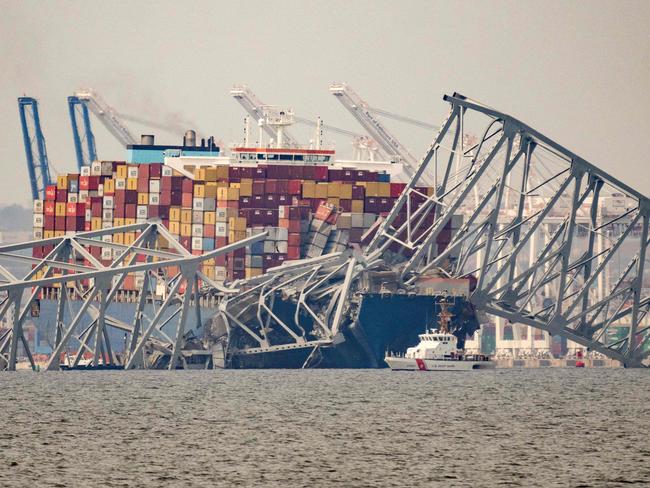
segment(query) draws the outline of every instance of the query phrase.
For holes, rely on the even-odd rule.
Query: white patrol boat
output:
[[[440,329],[431,329],[422,334],[419,334],[420,342],[417,346],[408,348],[405,354],[401,355],[391,353],[386,355],[385,361],[392,370],[432,371],[441,370],[470,370],[495,368],[494,363],[485,355],[465,355],[463,350],[457,349],[457,339],[452,333],[448,332],[448,324],[453,316],[447,309],[448,305],[445,301],[440,303],[441,310],[439,317]]]

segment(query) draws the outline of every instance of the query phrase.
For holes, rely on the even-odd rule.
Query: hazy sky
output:
[[[192,121],[202,131],[227,141],[241,139],[243,111],[227,92],[233,83],[247,83],[264,102],[293,107],[297,114],[307,117],[321,115],[326,123],[362,132],[358,125],[326,89],[331,81],[346,81],[372,105],[433,123],[441,123],[448,109],[441,95],[457,91],[515,116],[649,196],[650,170],[647,146],[650,134],[650,1],[574,2],[525,1],[453,2],[415,1],[244,1],[166,2],[59,1],[41,2],[0,0],[0,58],[2,65],[0,81],[0,203],[29,204],[30,194],[15,98],[24,94],[38,98],[50,161],[55,169],[64,172],[76,169],[66,99],[78,87],[93,87],[119,111],[152,119],[176,116]],[[426,131],[387,120],[386,124],[420,157],[433,136]],[[94,119],[99,158],[124,159],[124,150]],[[158,141],[179,143],[180,137],[159,133]],[[338,152],[350,154],[346,141],[337,138]],[[152,131],[130,124],[134,134]]]

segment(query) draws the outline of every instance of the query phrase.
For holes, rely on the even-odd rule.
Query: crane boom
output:
[[[74,95],[80,100],[85,102],[90,110],[97,116],[102,123],[117,140],[124,146],[136,144],[136,140],[129,130],[124,124],[115,110],[104,101],[98,93],[91,89],[84,89],[77,91]]]
[[[73,135],[73,139],[78,168],[80,169],[84,166],[87,166],[97,159],[97,155],[94,134],[93,134],[90,120],[87,101],[73,95],[68,98],[68,105]],[[80,130],[81,123],[84,127],[83,133]]]
[[[345,83],[332,83],[329,88],[330,92],[336,97],[364,128],[373,139],[375,139],[382,149],[390,155],[394,155],[398,157],[408,166],[415,170],[417,163],[416,158],[412,156],[403,144],[385,128],[377,118],[372,115],[372,111],[367,103]]]
[[[30,97],[19,97],[18,102],[24,145],[31,188],[32,196],[34,200],[45,198],[45,187],[52,184],[51,180],[44,136],[41,129],[37,100]]]
[[[245,85],[235,85],[231,88],[230,93],[242,106],[251,117],[256,121],[264,118],[264,109],[265,104],[261,102],[253,92]],[[283,131],[283,139],[286,144],[290,146],[297,146],[298,144],[295,138],[285,129]],[[269,137],[276,137],[276,131],[270,126],[265,124],[263,128]]]

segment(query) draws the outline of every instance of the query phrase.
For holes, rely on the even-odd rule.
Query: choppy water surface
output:
[[[650,371],[631,370],[589,370],[557,369],[419,373],[358,370],[266,371],[4,373],[0,375],[0,487],[187,486],[501,486],[629,486],[650,483]]]

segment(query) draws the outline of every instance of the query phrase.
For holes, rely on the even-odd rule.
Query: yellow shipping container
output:
[[[216,168],[212,167],[210,168],[206,168],[205,171],[205,181],[212,182],[216,182],[218,177],[217,170]]]
[[[169,229],[170,233],[177,235],[180,235],[180,228],[181,224],[177,221],[171,221],[170,219],[169,225]]]
[[[316,198],[316,186],[315,182],[311,181],[304,181],[302,184],[302,197],[305,198]]]
[[[54,236],[52,237],[64,237],[65,235],[65,231],[61,230],[55,230],[54,232]]]
[[[327,184],[327,197],[330,198],[339,198],[340,196],[340,183],[335,183],[331,182]]]
[[[132,225],[136,223],[136,219],[132,218],[125,218],[124,220],[124,224],[127,225]]]
[[[55,205],[55,216],[59,217],[63,217],[66,216],[66,203],[62,202],[57,202]]]
[[[380,197],[390,197],[390,183],[382,182],[377,182],[377,196]]]
[[[180,230],[180,235],[183,237],[190,237],[192,234],[192,225],[189,223],[181,223]]]
[[[259,268],[245,268],[245,277],[246,279],[250,279],[254,277],[261,276],[263,273],[263,269]]]
[[[194,180],[203,181],[205,181],[206,173],[206,168],[196,167],[194,169]]]
[[[204,261],[203,260],[203,264],[209,266],[214,266],[216,263],[215,258],[210,258]]]
[[[44,233],[44,237],[45,239],[49,239],[55,237],[55,231],[51,230],[45,230]]]
[[[67,189],[67,184],[68,180],[67,175],[59,175],[57,178],[57,188],[60,189]]]
[[[148,205],[149,203],[149,194],[147,193],[138,193],[138,199],[137,201],[138,205]]]
[[[126,232],[128,233],[124,233],[124,244],[127,245],[132,245],[136,238],[136,233],[134,232]]]
[[[188,209],[182,209],[181,211],[181,215],[180,222],[183,224],[191,224],[192,220],[192,210]]]
[[[92,217],[91,220],[91,230],[101,230],[102,226],[102,221],[101,217]]]
[[[315,194],[314,198],[319,198],[326,199],[328,195],[328,183],[317,183],[315,187]]]
[[[126,183],[126,189],[129,190],[137,190],[137,178],[127,178]]]
[[[118,244],[124,244],[124,233],[117,233],[113,234],[113,243]],[[124,166],[125,168],[127,167],[125,166]]]
[[[204,198],[205,196],[205,185],[201,184],[195,184],[194,187],[194,196],[200,198]]]
[[[232,217],[230,218],[229,219],[229,229],[232,231],[246,231],[246,218],[240,217]]]
[[[352,197],[352,185],[350,184],[340,184],[339,193],[339,197],[342,199],[351,199]]]
[[[244,231],[240,231],[230,230],[229,233],[229,242],[231,243],[236,242],[242,240],[246,238],[246,232]]]
[[[226,165],[221,165],[216,167],[217,171],[217,176],[219,179],[224,178],[228,178],[229,176],[229,167]]]
[[[204,192],[206,198],[216,198],[218,186],[217,186],[216,182],[207,182],[205,186]]]
[[[114,218],[113,223],[114,227],[116,227],[125,225],[125,223],[124,218]]]
[[[127,165],[118,165],[116,171],[116,177],[122,179],[126,179],[128,175],[127,169]]]
[[[335,206],[337,209],[340,205],[340,199],[336,197],[328,197],[327,200],[328,203]]]
[[[179,222],[180,222],[181,216],[181,211],[180,207],[171,207],[170,210],[169,215],[170,221]]]
[[[364,201],[362,200],[352,200],[351,205],[351,212],[356,213],[363,213],[364,211]]]
[[[210,279],[214,279],[215,277],[215,271],[214,266],[208,266],[204,265],[203,268],[203,275],[204,273],[206,277]]]
[[[366,184],[366,188],[365,193],[366,197],[377,197],[379,196],[378,191],[378,183],[376,182],[367,182]]]
[[[239,189],[230,187],[222,187],[218,188],[217,199],[221,201],[237,201],[239,198]]]
[[[104,194],[114,193],[115,189],[115,184],[113,179],[108,178],[104,180],[103,187]]]
[[[157,238],[159,248],[164,249],[169,249],[169,241],[165,238],[161,236],[158,236],[158,240]],[[152,261],[156,262],[159,260],[159,257],[154,257]]]
[[[203,223],[206,225],[214,225],[216,222],[216,212],[212,211],[213,212],[204,212],[203,219]]]

